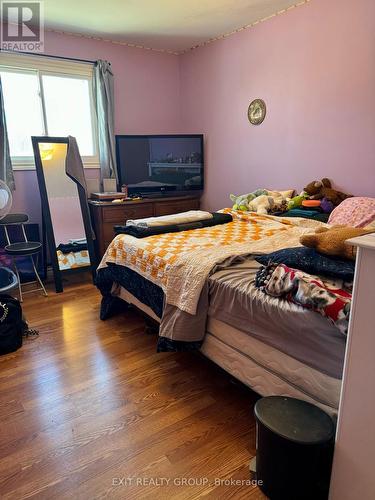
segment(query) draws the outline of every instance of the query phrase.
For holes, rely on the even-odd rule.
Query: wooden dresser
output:
[[[147,198],[136,201],[128,201],[121,204],[114,204],[110,202],[102,202],[94,200],[89,200],[90,209],[92,221],[97,239],[96,243],[97,259],[101,258],[114,236],[113,226],[120,224],[124,225],[127,219],[132,219],[173,214],[190,210],[199,209],[200,205],[200,196],[182,196],[181,197]]]

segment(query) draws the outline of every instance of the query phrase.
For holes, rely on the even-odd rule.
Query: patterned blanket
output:
[[[73,251],[68,253],[64,253],[58,249],[57,251],[57,255],[59,267],[60,270],[66,270],[89,266],[90,264],[90,258],[87,250]]]
[[[256,278],[256,286],[269,295],[275,297],[279,297],[293,303],[314,311],[329,319],[345,336],[347,334],[351,302],[352,297],[351,290],[351,283],[346,284],[341,280],[335,282],[317,277],[289,267],[284,264],[269,264],[258,271]]]
[[[239,212],[224,208],[222,212],[231,214],[234,220],[224,225],[152,236],[142,239],[138,239],[128,235],[119,235],[111,242],[98,269],[105,267],[110,263],[128,267],[162,288],[165,294],[166,302],[190,314],[195,315],[200,294],[206,279],[216,264],[222,263],[227,259],[246,255],[268,253],[283,248],[299,246],[299,239],[301,235],[322,224],[316,221],[301,219],[286,219],[278,217]]]

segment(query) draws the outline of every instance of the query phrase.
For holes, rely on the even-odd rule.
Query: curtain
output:
[[[99,153],[101,176],[101,182],[106,178],[117,179],[117,175],[115,151],[114,122],[114,80],[110,62],[101,60],[97,60],[94,69],[94,94],[98,127]]]
[[[5,113],[4,106],[4,102],[2,89],[1,78],[0,79],[0,156],[0,179],[4,181],[8,186],[11,191],[15,191],[15,184],[11,160],[9,146],[7,130]]]

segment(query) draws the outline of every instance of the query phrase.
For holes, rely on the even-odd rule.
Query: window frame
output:
[[[48,136],[48,128],[42,77],[44,75],[71,78],[75,78],[88,81],[90,109],[91,115],[91,129],[94,151],[94,155],[88,156],[83,156],[82,160],[85,168],[99,168],[98,131],[94,101],[93,76],[93,63],[78,62],[67,60],[57,59],[46,56],[39,56],[24,54],[0,53],[0,70],[21,73],[35,73],[38,80],[39,100],[41,108],[41,113],[43,129],[43,135]],[[35,170],[35,161],[33,156],[12,156],[12,162],[13,170]]]

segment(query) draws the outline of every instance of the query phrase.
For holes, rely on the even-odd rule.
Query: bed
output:
[[[270,216],[259,216],[228,211],[233,215],[233,221],[220,227],[190,230],[176,235],[160,235],[142,240],[126,235],[118,235],[110,245],[99,267],[97,284],[103,296],[101,318],[108,317],[119,299],[137,307],[160,324],[158,348],[162,351],[197,349],[232,375],[263,396],[273,394],[294,396],[313,402],[331,414],[337,414],[345,349],[345,338],[339,330],[325,318],[314,312],[267,296],[254,286],[254,276],[261,265],[253,259],[255,255],[299,244],[299,236],[322,223],[304,219],[286,220]]]

